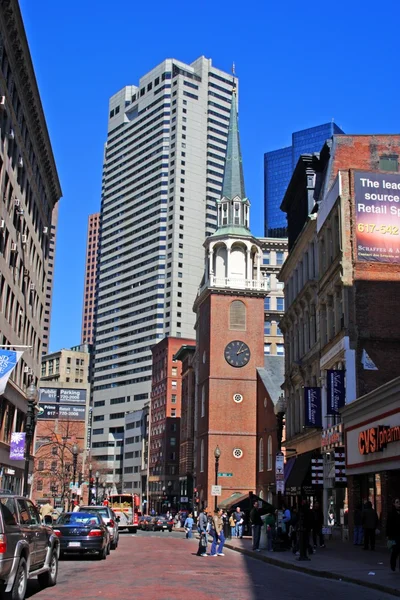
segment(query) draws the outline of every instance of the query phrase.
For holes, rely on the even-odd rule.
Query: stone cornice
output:
[[[53,207],[59,199],[62,193],[54,158],[32,61],[20,10],[17,0],[0,0],[0,23],[8,58],[24,112],[33,147],[43,175],[50,203]]]

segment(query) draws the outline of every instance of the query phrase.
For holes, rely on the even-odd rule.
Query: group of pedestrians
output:
[[[224,556],[223,550],[225,542],[225,538],[223,529],[224,523],[223,513],[222,509],[216,510],[213,516],[208,511],[207,507],[204,507],[198,518],[198,530],[200,537],[197,555],[202,557],[207,556],[208,536],[212,537],[210,556]]]

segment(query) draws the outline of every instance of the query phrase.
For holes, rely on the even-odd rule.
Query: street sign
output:
[[[211,496],[221,496],[222,492],[222,489],[220,485],[212,485],[211,488]]]
[[[183,495],[180,499],[180,502],[183,503],[188,503],[189,500],[188,497],[183,497]]]
[[[275,473],[277,475],[284,475],[284,454],[280,452],[276,454]]]
[[[233,477],[233,473],[223,472],[219,473],[218,472],[218,477]]]
[[[276,481],[276,492],[279,493],[283,494],[285,490],[285,486],[284,481]]]

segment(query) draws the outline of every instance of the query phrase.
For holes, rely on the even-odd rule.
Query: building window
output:
[[[172,367],[172,376],[176,376],[175,377],[179,374],[177,372],[177,367]]]
[[[280,311],[284,311],[284,298],[279,298],[279,296],[276,300],[277,306],[277,310]]]
[[[244,303],[240,300],[236,300],[230,303],[230,325],[229,327],[231,330],[246,331],[246,307]]]
[[[176,398],[177,398],[176,394],[172,394],[171,399],[171,403],[175,403],[174,404],[176,403]]]
[[[38,471],[43,471],[44,469],[44,460],[39,460],[38,463]]]
[[[284,252],[280,251],[277,251],[276,254],[276,264],[278,265],[282,265],[284,262]]]
[[[42,491],[43,489],[43,480],[38,480],[37,483],[37,491]]]
[[[177,387],[177,381],[173,380],[171,383],[172,387],[175,388]]]
[[[176,444],[176,439],[175,437],[171,437],[170,440],[170,444],[171,446],[175,446]]]
[[[267,320],[267,321],[264,322],[264,335],[270,335],[271,333],[271,322]]]
[[[204,440],[201,440],[200,451],[200,472],[204,472],[204,461],[205,457],[204,452]]]
[[[266,297],[264,300],[264,309],[266,310],[270,310],[270,297]]]
[[[272,438],[271,434],[268,438],[267,457],[267,467],[268,471],[271,471],[272,469]]]
[[[171,417],[176,417],[176,410],[177,409],[173,408],[171,410]]]
[[[259,471],[262,472],[264,467],[263,466],[263,438],[260,438],[259,443]]]
[[[264,355],[270,355],[271,351],[271,344],[264,344]]]
[[[202,388],[201,399],[201,417],[204,417],[205,415],[205,387],[204,384]]]
[[[276,345],[277,355],[283,356],[284,354],[284,345],[282,344],[278,344]]]
[[[384,171],[388,171],[397,172],[398,170],[398,156],[396,155],[382,155],[379,160],[379,169]]]
[[[270,263],[270,252],[264,252],[263,257],[263,264],[265,265],[269,265]]]

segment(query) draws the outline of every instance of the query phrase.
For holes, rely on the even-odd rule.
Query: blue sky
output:
[[[225,0],[192,2],[185,0],[138,2],[126,0],[72,0],[59,2],[52,0],[20,0],[24,20],[63,191],[60,207],[51,331],[51,350],[78,344],[80,338],[87,216],[100,207],[101,173],[109,97],[125,85],[138,83],[139,77],[168,57],[191,62],[201,55],[212,58],[214,66],[229,71],[234,61],[240,81],[240,126],[247,194],[252,202],[251,222],[254,235],[263,235],[263,152],[291,144],[291,132],[334,119],[347,133],[399,133],[399,55],[396,25],[400,16],[400,2],[389,0],[382,4],[369,1],[302,2],[295,0],[276,2],[265,0],[238,2]]]

